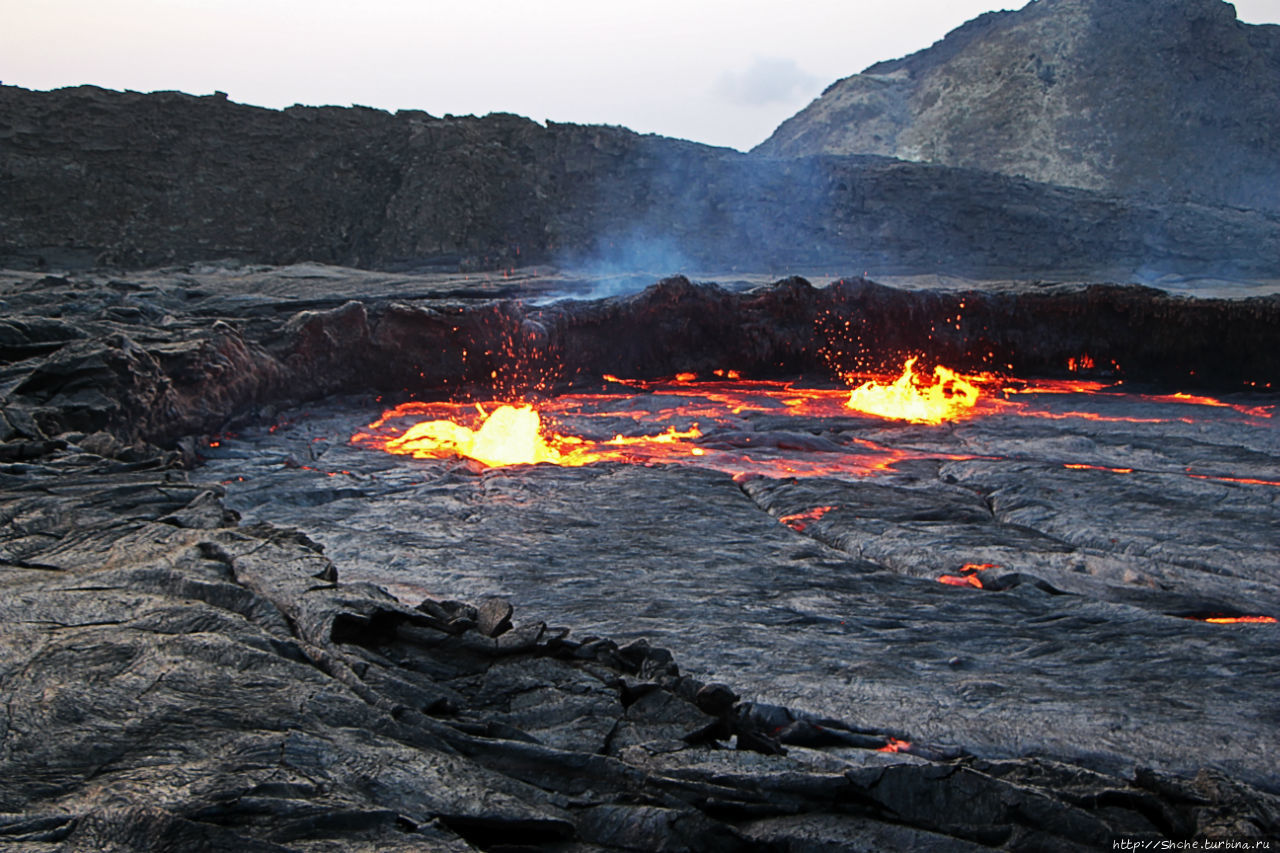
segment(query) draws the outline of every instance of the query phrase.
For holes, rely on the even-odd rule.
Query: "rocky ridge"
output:
[[[645,377],[734,366],[752,376],[824,373],[856,366],[887,368],[918,351],[963,370],[999,369],[1021,375],[1066,375],[1068,361],[1087,353],[1096,361],[1095,376],[1115,378],[1117,364],[1126,380],[1230,390],[1280,386],[1280,363],[1272,342],[1280,296],[1224,300],[1185,298],[1145,288],[1071,285],[994,291],[901,291],[860,279],[843,279],[821,290],[798,278],[740,294],[675,276],[639,293],[610,299],[547,304],[489,297],[539,294],[536,279],[478,287],[432,276],[367,277],[301,267],[301,280],[283,270],[186,272],[133,277],[94,273],[63,277],[16,273],[3,292],[6,319],[0,323],[0,381],[5,395],[0,437],[25,442],[0,451],[12,458],[43,452],[62,432],[108,433],[126,445],[140,441],[169,446],[184,436],[216,433],[259,411],[340,394],[365,393],[402,395],[491,386],[491,376],[519,365],[511,392],[564,390],[607,373]],[[838,325],[845,316],[858,324],[855,334]],[[828,353],[834,344],[844,353],[834,363]]]
[[[1153,203],[971,170],[869,157],[767,158],[605,127],[537,123],[510,115],[440,119],[415,111],[298,107],[277,111],[177,93],[119,93],[88,87],[36,93],[5,85],[0,96],[0,265],[53,270],[101,265],[132,268],[226,258],[276,264],[310,261],[378,269],[499,269],[530,263],[599,264],[663,274],[692,269],[786,273],[794,268],[953,273],[991,277],[1069,276],[1129,280],[1167,272],[1272,278],[1280,251],[1280,219],[1275,214],[1186,203]]]
[[[1275,105],[1280,98],[1280,27],[1239,23],[1232,5],[1220,0],[1035,0],[1016,12],[992,12],[970,21],[933,46],[904,58],[883,62],[831,85],[816,101],[784,123],[755,152],[772,156],[876,154],[1022,176],[1039,181],[1113,193],[1273,210],[1280,209],[1280,126]]]

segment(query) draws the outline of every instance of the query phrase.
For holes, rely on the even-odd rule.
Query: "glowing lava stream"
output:
[[[540,416],[532,406],[502,405],[487,415],[477,430],[450,420],[423,421],[409,428],[403,435],[386,443],[386,449],[391,452],[409,454],[419,458],[435,456],[441,453],[469,457],[489,466],[542,463],[570,464],[558,447],[552,445],[543,434]]]
[[[665,421],[678,415],[688,418],[689,412],[718,411],[720,422],[737,418],[721,407],[697,405],[655,412],[635,409],[609,410],[610,405],[629,404],[629,399],[597,394],[568,396],[540,402],[541,413],[531,405],[500,405],[491,412],[457,403],[406,403],[383,412],[383,416],[350,438],[353,444],[421,459],[471,458],[489,467],[544,463],[573,467],[608,461],[638,464],[676,463],[718,470],[739,477],[758,475],[773,477],[863,476],[888,470],[902,460],[916,458],[970,459],[974,457],[924,453],[886,447],[865,440],[804,455],[793,452],[797,449],[765,441],[753,446],[754,433],[733,431],[728,438],[705,437],[696,422],[684,428],[669,424],[663,432],[626,435],[618,433],[607,439],[563,434],[548,426],[543,416]],[[412,418],[419,422],[402,429],[395,423]],[[605,411],[591,411],[587,405],[603,406]]]
[[[723,471],[740,478],[758,475],[777,477],[865,476],[888,471],[908,459],[966,460],[978,457],[889,447],[863,438],[833,440],[809,433],[756,431],[750,416],[844,419],[866,415],[927,425],[998,414],[1096,421],[1164,422],[1168,419],[1106,416],[1091,412],[1057,413],[1037,410],[1010,395],[1099,394],[1109,389],[1100,383],[1076,380],[1028,384],[986,376],[963,376],[940,366],[929,376],[917,375],[911,358],[899,375],[863,382],[853,389],[800,387],[788,381],[739,379],[732,371],[715,371],[716,379],[700,380],[692,373],[661,380],[624,380],[605,375],[605,391],[562,395],[533,403],[494,402],[492,412],[460,402],[407,403],[394,407],[350,439],[353,444],[422,459],[466,457],[490,466],[546,463],[573,467],[608,461],[638,464],[678,463]],[[1130,399],[1164,404],[1229,408],[1249,418],[1272,418],[1265,408],[1226,404],[1209,398],[1179,394],[1159,397],[1126,396]],[[1274,486],[1280,482],[1183,472],[1197,479]],[[1065,468],[1130,474],[1131,469],[1064,462]],[[563,430],[566,418],[588,427]],[[601,429],[588,428],[596,421],[610,422]],[[801,525],[811,518],[783,519]],[[715,428],[705,435],[700,422]]]
[[[576,467],[602,461],[624,460],[627,448],[651,448],[697,438],[701,435],[696,424],[682,432],[673,426],[656,435],[627,438],[619,434],[605,442],[593,443],[583,438],[550,432],[544,428],[539,412],[531,405],[501,405],[490,413],[476,406],[483,420],[476,430],[446,418],[416,423],[399,437],[384,441],[382,447],[389,452],[411,455],[417,458],[437,458],[457,455],[468,457],[491,467],[525,464],[550,463],[563,466]],[[699,455],[699,448],[689,448],[690,455]]]

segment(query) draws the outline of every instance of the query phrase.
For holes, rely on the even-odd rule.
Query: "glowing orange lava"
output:
[[[907,360],[902,374],[891,383],[868,381],[853,390],[846,405],[851,409],[881,417],[923,424],[937,424],[962,418],[970,414],[981,395],[978,384],[984,380],[980,377],[964,376],[942,366],[935,366],[931,382],[916,374],[913,367],[918,359],[914,357]]]
[[[539,413],[531,406],[502,405],[487,415],[477,430],[450,420],[436,420],[420,422],[409,428],[403,435],[386,443],[385,449],[393,453],[402,453],[419,458],[434,458],[455,455],[471,458],[490,466],[542,463],[568,464],[560,450],[549,442],[543,432]]]
[[[1209,397],[1188,394],[1179,392],[1169,395],[1142,395],[1141,399],[1149,402],[1183,404],[1221,408],[1228,408],[1250,417],[1265,418],[1270,418],[1274,415],[1266,407],[1254,407],[1228,403]]]
[[[1280,487],[1280,481],[1251,478],[1242,478],[1222,476],[1217,476],[1188,473],[1187,476],[1193,479],[1232,483]]]
[[[954,575],[942,575],[937,579],[944,584],[954,586],[972,586],[979,589],[984,588],[981,579],[975,575],[958,576]]]
[[[1114,473],[1129,474],[1134,473],[1135,469],[1129,468],[1121,468],[1083,464],[1079,464],[1065,463],[1063,467],[1073,470],[1087,470],[1106,471]]]
[[[1089,354],[1084,354],[1077,358],[1073,357],[1068,359],[1068,370],[1073,373],[1083,370],[1092,370],[1095,366],[1095,361]]]
[[[1203,621],[1216,624],[1240,624],[1244,623],[1255,624],[1272,624],[1277,623],[1277,618],[1266,616],[1242,616],[1240,617],[1212,617]]]
[[[543,424],[541,414],[530,404],[518,405],[502,404],[487,415],[480,406],[476,407],[482,419],[476,427],[460,423],[458,415],[418,422],[397,436],[389,437],[381,431],[387,421],[430,410],[429,405],[410,403],[387,411],[364,432],[358,433],[351,439],[355,443],[421,459],[459,456],[472,459],[490,467],[546,463],[574,467],[605,461],[635,461],[630,454],[637,452],[653,457],[667,455],[664,448],[678,448],[675,453],[693,456],[702,455],[702,449],[686,444],[702,435],[696,424],[683,431],[671,426],[656,435],[625,436],[618,434],[609,440],[597,441],[551,431]],[[450,404],[436,404],[443,408],[458,408]]]
[[[983,583],[976,573],[1000,567],[996,564],[986,563],[966,563],[959,569],[960,575],[943,575],[938,578],[940,583],[953,586],[970,586],[980,589],[985,588]]]
[[[908,751],[912,746],[911,742],[901,740],[894,738],[889,738],[887,744],[878,750],[879,752],[892,753],[899,753]]]
[[[1188,617],[1196,620],[1214,624],[1276,624],[1278,619],[1268,616],[1250,615],[1232,617],[1222,616],[1200,617]]]
[[[974,456],[892,448],[860,437],[841,444],[815,437],[809,443],[800,434],[779,440],[768,432],[755,433],[745,415],[754,414],[825,418],[845,418],[848,391],[837,388],[804,388],[790,382],[717,379],[703,382],[684,376],[658,380],[627,380],[609,375],[607,383],[624,386],[630,394],[592,392],[564,395],[540,401],[534,407],[541,444],[532,439],[527,416],[519,453],[477,451],[475,434],[486,431],[482,413],[471,405],[455,402],[407,402],[389,409],[350,439],[354,445],[426,459],[465,456],[491,466],[543,462],[571,466],[603,462],[694,465],[743,477],[861,477],[892,470],[898,463],[911,459],[968,460]],[[520,411],[531,403],[501,404]],[[714,425],[706,434],[698,423]]]
[[[787,525],[798,532],[803,532],[811,521],[815,521],[820,519],[830,512],[839,508],[835,506],[821,506],[803,512],[779,517],[779,522]]]
[[[649,381],[606,376],[603,388],[530,402],[497,401],[485,404],[490,413],[463,402],[405,403],[390,409],[350,440],[357,445],[426,459],[471,458],[490,466],[545,463],[574,467],[599,462],[694,465],[742,477],[859,477],[892,472],[908,460],[968,460],[987,457],[898,447],[840,431],[757,429],[761,418],[776,425],[781,418],[845,421],[857,410],[928,425],[982,415],[1145,423],[1198,422],[1200,415],[1172,419],[1041,409],[1033,400],[1038,395],[1104,396],[1113,400],[1233,411],[1246,418],[1270,418],[1275,407],[1243,406],[1186,394],[1152,397],[1124,394],[1117,386],[1082,380],[1024,381],[983,376],[966,376],[938,367],[930,378],[917,375],[913,358],[897,377],[847,374],[846,381],[858,388],[806,387],[796,382],[741,379],[735,370],[715,369],[701,379],[691,372]],[[1175,472],[1192,478],[1227,483],[1280,487],[1280,480],[1189,470]],[[1133,474],[1133,468],[1061,461],[1067,469]],[[815,519],[799,517],[782,520],[793,527]],[[963,585],[978,585],[962,577]]]

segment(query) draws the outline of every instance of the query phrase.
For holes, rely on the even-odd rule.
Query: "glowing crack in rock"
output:
[[[803,532],[810,522],[819,520],[829,513],[839,508],[835,506],[819,506],[803,512],[782,516],[778,519],[780,523],[784,524],[799,532]]]
[[[984,585],[977,573],[1000,567],[996,564],[988,563],[966,563],[959,569],[960,575],[943,575],[938,578],[939,582],[951,586],[970,586],[980,589],[985,589]]]

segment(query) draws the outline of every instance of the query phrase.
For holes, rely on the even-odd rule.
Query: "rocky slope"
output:
[[[1272,277],[1280,250],[1280,216],[1192,204],[1152,204],[975,171],[868,157],[763,158],[612,128],[538,124],[515,116],[435,119],[423,113],[304,107],[273,111],[175,93],[117,93],[86,87],[44,93],[0,86],[0,265],[54,269],[99,264],[130,267],[221,258],[274,263],[310,260],[382,269],[402,267],[495,268],[539,261],[606,261],[625,268],[657,262],[659,275],[693,268],[784,272],[797,267],[878,273],[945,270],[962,274],[1030,277],[1058,272],[1105,279],[1163,272]]]
[[[883,154],[910,160],[976,168],[1063,185],[1167,199],[1188,199],[1253,208],[1280,209],[1280,27],[1237,22],[1232,5],[1214,0],[1036,0],[1019,11],[989,13],[967,23],[930,48],[899,60],[882,62],[832,85],[820,98],[781,126],[756,152],[776,156],[824,154]]]

